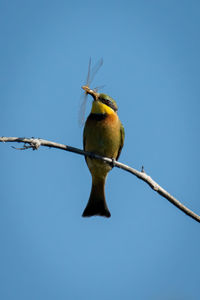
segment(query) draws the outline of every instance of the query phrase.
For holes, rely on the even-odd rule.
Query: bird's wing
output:
[[[85,124],[83,135],[83,148],[85,152],[86,138],[86,128],[85,130],[86,125]],[[85,156],[85,160],[87,164],[87,156]]]
[[[116,159],[117,161],[119,157],[124,144],[125,132],[124,128],[121,122],[120,123],[120,131],[121,139],[119,147],[118,155],[117,155]]]
[[[86,137],[86,123],[84,128],[83,135],[83,148],[85,151]]]

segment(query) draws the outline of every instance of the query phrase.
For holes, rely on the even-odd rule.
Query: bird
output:
[[[101,156],[110,158],[114,160],[118,160],[124,143],[125,132],[122,124],[117,114],[118,107],[114,99],[107,94],[99,93],[95,90],[89,88],[89,86],[85,85],[81,87],[85,92],[86,95],[91,95],[93,100],[91,111],[85,123],[83,134],[83,147],[85,151],[91,152]],[[86,207],[82,215],[83,217],[100,216],[109,218],[111,215],[106,202],[105,195],[105,184],[108,173],[112,168],[113,166],[101,160],[85,156],[86,162],[92,177],[92,186],[90,196]]]

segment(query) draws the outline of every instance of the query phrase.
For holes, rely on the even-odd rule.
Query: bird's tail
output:
[[[84,217],[88,217],[97,215],[102,216],[109,218],[111,215],[108,209],[105,198],[105,178],[98,179],[94,177],[93,176],[92,183],[92,187],[89,200],[85,209],[82,215]]]

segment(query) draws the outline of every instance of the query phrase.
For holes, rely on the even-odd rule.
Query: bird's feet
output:
[[[112,168],[115,167],[116,160],[114,158],[110,158],[112,159],[112,162],[110,164]]]

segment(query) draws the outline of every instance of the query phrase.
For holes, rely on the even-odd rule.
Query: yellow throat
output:
[[[96,114],[113,114],[115,113],[113,109],[101,102],[97,100],[93,101],[91,112],[91,113]]]

